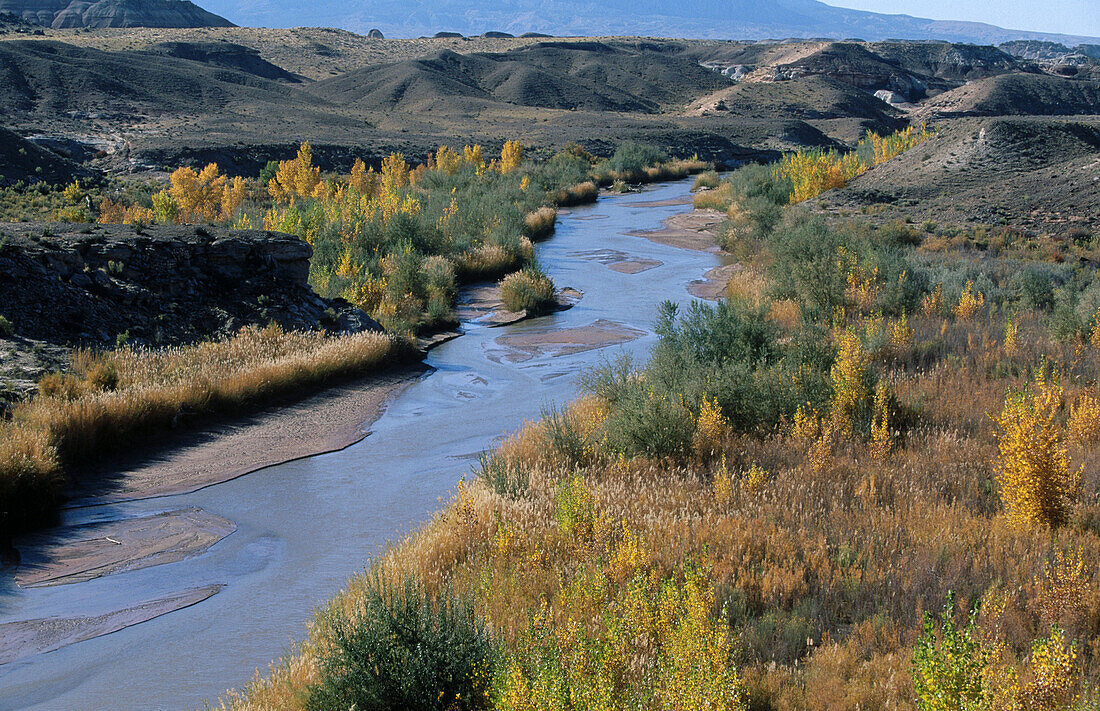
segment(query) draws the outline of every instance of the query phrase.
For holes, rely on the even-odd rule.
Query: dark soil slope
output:
[[[603,43],[542,43],[509,52],[462,55],[446,49],[428,57],[361,69],[314,85],[310,91],[338,103],[354,104],[368,110],[427,109],[442,102],[500,102],[525,106],[572,110],[654,113],[683,103],[728,84],[726,80],[690,61],[660,52],[611,46]]]
[[[224,42],[166,42],[153,45],[144,51],[151,54],[188,60],[223,68],[242,72],[266,79],[294,82],[301,81],[299,77],[261,58],[259,51],[239,44]]]
[[[1027,118],[960,119],[939,126],[938,134],[926,142],[853,180],[846,188],[824,194],[822,202],[850,208],[876,205],[874,212],[884,219],[933,220],[939,222],[1001,224],[1065,234],[1076,225],[1096,229],[1100,224],[1100,119],[1092,117],[1083,120]]]
[[[190,112],[220,108],[234,101],[258,103],[284,104],[292,100],[283,85],[243,72],[193,61],[132,52],[107,52],[77,47],[59,42],[19,40],[0,43],[0,104],[13,113],[32,114],[51,120],[73,112],[155,113]]]
[[[72,161],[34,143],[5,128],[0,127],[0,187],[8,187],[20,181],[29,184],[42,182],[56,185],[68,183],[75,179],[88,177],[91,173]]]
[[[997,76],[971,83],[936,97],[925,103],[922,113],[931,116],[1061,115],[1100,115],[1100,83],[1045,75],[1012,74]]]

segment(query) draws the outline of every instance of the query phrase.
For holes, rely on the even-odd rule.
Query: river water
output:
[[[691,299],[685,287],[720,261],[715,254],[669,247],[627,232],[659,229],[667,217],[691,210],[689,205],[652,205],[689,195],[690,181],[680,181],[623,196],[602,197],[597,204],[563,212],[554,236],[537,247],[537,258],[559,287],[571,286],[583,292],[584,299],[570,310],[500,328],[465,324],[463,336],[432,350],[426,362],[436,370],[401,393],[372,427],[370,436],[348,449],[276,466],[195,493],[70,511],[65,524],[193,507],[233,520],[239,529],[199,556],[179,562],[110,575],[84,583],[23,590],[0,580],[0,623],[55,616],[99,615],[188,589],[214,584],[225,586],[207,600],[120,631],[0,666],[0,709],[194,709],[243,683],[292,648],[313,612],[390,541],[396,541],[429,519],[460,478],[469,474],[473,459],[499,436],[538,416],[542,407],[566,402],[576,396],[578,372],[623,350],[641,359],[653,342],[651,327],[657,304],[666,299],[684,303]],[[558,355],[542,354],[517,362],[501,356],[499,337],[586,326],[602,318],[646,332],[640,338],[620,345]],[[593,259],[593,250],[616,250],[635,258],[660,261],[662,265],[636,274],[620,273]]]

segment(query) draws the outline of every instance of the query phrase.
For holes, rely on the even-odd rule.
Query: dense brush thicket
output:
[[[1100,301],[1092,241],[1049,243],[1003,229],[991,230],[828,221],[794,205],[801,178],[780,167],[748,166],[725,178],[705,174],[696,203],[727,213],[720,241],[741,262],[719,304],[662,307],[655,320],[659,341],[645,365],[618,358],[584,376],[584,397],[509,436],[478,462],[479,479],[462,484],[452,502],[430,525],[385,555],[376,568],[392,576],[410,575],[438,595],[460,594],[491,628],[499,652],[486,709],[1014,709],[1095,709],[1100,678],[1100,477],[1095,466],[1100,455]],[[333,673],[316,662],[333,622],[322,620],[298,657],[226,704],[242,708],[294,708],[307,679]],[[363,583],[357,579],[333,604],[354,605]]]

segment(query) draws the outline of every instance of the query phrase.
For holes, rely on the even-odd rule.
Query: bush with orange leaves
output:
[[[154,211],[135,203],[128,206],[115,202],[104,196],[99,206],[99,215],[97,222],[101,224],[118,224],[151,223],[154,219]]]
[[[227,221],[234,215],[247,196],[247,186],[244,180],[239,176],[230,181],[227,176],[221,175],[217,164],[211,162],[199,173],[188,167],[182,167],[170,174],[171,185],[167,192],[174,202],[176,219],[184,223],[201,222]],[[169,208],[164,208],[166,215]]]
[[[999,430],[998,442],[1000,454],[997,464],[997,476],[1005,509],[1010,520],[1021,526],[1043,525],[1056,527],[1067,523],[1081,483],[1081,470],[1071,470],[1066,444],[1065,429],[1060,420],[1063,390],[1056,378],[1039,369],[1035,372],[1033,380],[1026,388],[1008,395],[1001,413],[996,419]]]

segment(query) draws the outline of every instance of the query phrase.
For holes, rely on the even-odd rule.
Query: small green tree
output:
[[[976,632],[977,606],[972,608],[966,626],[960,628],[955,621],[954,595],[950,592],[940,617],[938,635],[934,615],[926,613],[924,621],[924,632],[914,651],[912,663],[912,672],[917,705],[921,711],[977,711],[982,708],[986,698],[983,682],[986,659]]]

